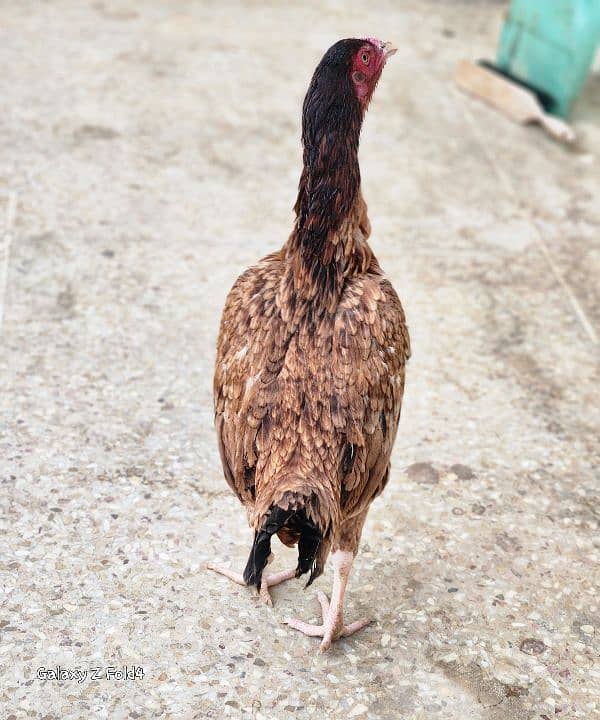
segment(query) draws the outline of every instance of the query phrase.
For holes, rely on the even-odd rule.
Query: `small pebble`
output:
[[[519,648],[523,653],[530,655],[538,655],[544,652],[548,648],[543,641],[538,639],[532,638],[527,638],[520,643]]]

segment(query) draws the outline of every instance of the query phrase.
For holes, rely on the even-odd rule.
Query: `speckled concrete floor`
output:
[[[16,199],[0,364],[2,378],[1,475],[0,715],[4,718],[316,718],[536,720],[600,717],[598,562],[598,347],[592,340],[600,319],[600,80],[593,81],[574,115],[581,143],[569,152],[534,129],[520,128],[457,92],[449,81],[458,58],[492,55],[504,3],[409,1],[398,3],[314,3],[299,10],[261,3],[5,1],[0,5],[0,219]],[[280,624],[289,613],[308,619],[319,613],[314,589],[304,592],[297,580],[275,589],[273,611],[259,605],[253,593],[203,570],[209,557],[243,566],[251,538],[243,513],[223,482],[212,425],[211,380],[217,324],[225,293],[242,269],[286,240],[300,164],[299,109],[313,66],[335,38],[370,34],[396,41],[401,49],[386,70],[366,122],[361,150],[364,187],[374,229],[372,245],[406,305],[414,346],[391,483],[371,511],[350,589],[348,618],[371,614],[374,624],[319,658],[316,643]],[[39,679],[37,668],[87,669],[141,665],[135,679]],[[275,568],[293,562],[291,550],[278,553]],[[330,571],[315,584],[329,591]]]

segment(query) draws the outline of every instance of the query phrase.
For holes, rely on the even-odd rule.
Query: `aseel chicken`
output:
[[[359,139],[363,119],[387,59],[396,51],[389,44],[372,38],[340,40],[327,51],[316,69],[303,104],[302,127],[303,163],[292,233],[282,249],[267,256],[240,276],[227,297],[220,326],[214,383],[216,429],[225,479],[246,510],[255,537],[243,575],[211,562],[209,567],[241,584],[255,585],[264,601],[271,604],[269,587],[308,572],[308,586],[321,574],[330,555],[334,574],[331,600],[319,592],[323,622],[315,626],[296,619],[285,620],[291,627],[311,636],[322,637],[321,651],[327,650],[333,641],[362,629],[369,621],[363,618],[345,625],[343,615],[344,595],[369,507],[388,482],[391,453],[399,421],[410,342],[404,314],[396,292],[382,271],[368,243],[371,228],[362,194],[358,157]],[[265,570],[272,557],[271,544],[274,534],[287,546],[298,545],[297,567],[270,575]]]

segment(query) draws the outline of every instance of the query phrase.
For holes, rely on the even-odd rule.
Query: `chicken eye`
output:
[[[361,56],[361,58],[364,64],[367,65],[368,65],[370,60],[370,56],[367,52],[363,52]]]

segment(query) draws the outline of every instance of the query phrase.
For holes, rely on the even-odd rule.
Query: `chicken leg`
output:
[[[296,576],[295,568],[268,575],[263,574],[259,591],[259,596],[264,603],[271,607],[274,605],[268,588],[279,584]],[[243,577],[243,573],[238,573],[225,566],[209,562],[206,567],[229,578],[238,584],[245,586],[247,585]],[[271,563],[274,557],[272,552],[267,560],[267,564]]]
[[[321,608],[323,621],[321,625],[313,625],[297,619],[285,619],[285,623],[309,636],[323,638],[319,649],[320,653],[326,652],[334,641],[341,637],[345,637],[353,634],[372,622],[364,617],[348,625],[344,625],[343,616],[344,597],[354,557],[353,552],[339,550],[334,552],[331,558],[334,570],[334,576],[331,602],[329,602],[325,594],[321,592],[317,593]]]

